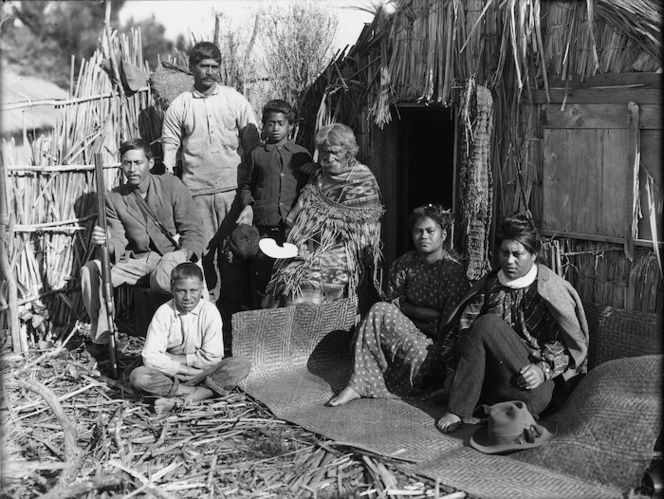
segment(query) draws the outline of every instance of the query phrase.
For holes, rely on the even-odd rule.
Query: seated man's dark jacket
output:
[[[157,251],[161,256],[178,249],[160,229],[150,217],[146,217],[141,209],[131,186],[125,184],[113,189],[106,197],[106,210],[107,224],[111,234],[109,248],[117,261],[128,252],[132,255],[138,255],[150,251]],[[180,235],[179,242],[180,249],[187,249],[199,258],[203,249],[203,235],[202,226],[198,220],[196,207],[191,195],[180,179],[170,174],[158,175],[150,174],[148,191],[145,200],[151,211],[167,229],[171,235]]]

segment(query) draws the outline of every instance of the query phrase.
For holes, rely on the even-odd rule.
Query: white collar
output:
[[[219,92],[219,84],[215,82],[215,86],[214,88],[210,93],[206,94],[199,91],[192,85],[192,94],[194,98],[204,98],[208,97],[212,95],[217,95]]]
[[[192,310],[187,313],[183,313],[178,310],[177,306],[173,302],[173,307],[177,316],[179,317],[183,317],[190,314],[196,315],[198,316],[201,312],[201,311],[203,304],[203,298],[201,298],[196,306]]]
[[[502,285],[511,289],[518,289],[525,288],[531,285],[535,280],[538,274],[537,264],[533,263],[531,269],[524,275],[520,277],[515,279],[511,279],[507,277],[502,269],[498,273],[498,277],[499,281]]]

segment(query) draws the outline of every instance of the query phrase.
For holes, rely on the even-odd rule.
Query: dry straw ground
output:
[[[3,428],[3,480],[1,497],[18,499],[38,497],[55,498],[77,497],[98,498],[124,497],[196,498],[207,497],[296,498],[387,497],[468,497],[464,493],[399,469],[400,462],[342,445],[275,417],[261,404],[238,389],[221,398],[211,400],[159,419],[152,412],[150,400],[134,392],[127,382],[128,372],[139,359],[143,340],[121,333],[119,339],[119,366],[123,374],[117,381],[107,378],[108,366],[98,363],[85,350],[83,342],[88,325],[79,323],[64,342],[67,346],[56,345],[44,351],[32,350],[25,358],[6,353],[2,359],[4,388],[1,408]]]

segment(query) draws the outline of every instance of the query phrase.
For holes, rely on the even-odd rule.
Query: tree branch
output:
[[[63,497],[63,491],[69,487],[78,474],[82,461],[84,451],[77,446],[78,437],[76,428],[72,423],[66,414],[62,406],[52,391],[43,385],[33,380],[17,380],[9,385],[15,384],[18,387],[32,391],[41,396],[53,412],[62,427],[64,435],[65,457],[66,466],[55,487],[41,497],[44,499],[55,499]]]

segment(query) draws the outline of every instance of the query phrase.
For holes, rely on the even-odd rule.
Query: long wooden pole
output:
[[[105,303],[107,324],[109,329],[109,354],[111,365],[112,375],[114,379],[118,378],[116,335],[116,328],[114,316],[113,286],[111,280],[111,268],[108,241],[101,247],[102,282],[103,288],[103,298]],[[95,153],[94,157],[97,188],[98,212],[98,225],[103,229],[104,234],[108,234],[106,219],[106,210],[105,205],[106,191],[103,173],[103,162],[101,153]]]
[[[7,293],[8,311],[7,309],[8,324],[12,340],[12,349],[14,353],[25,353],[28,349],[27,338],[21,334],[18,312],[18,291],[17,284],[14,272],[10,264],[10,257],[14,235],[13,233],[11,220],[8,213],[6,181],[6,171],[4,158],[0,156],[0,268],[2,275],[7,287]]]
[[[127,139],[126,135],[125,118],[125,98],[126,98],[120,77],[120,73],[112,45],[111,38],[111,29],[110,25],[111,11],[111,0],[106,0],[105,7],[105,32],[107,44],[102,43],[102,50],[108,49],[108,51],[105,55],[110,61],[115,81],[115,85],[120,96],[120,110],[119,115],[120,131],[120,141],[123,142]]]

